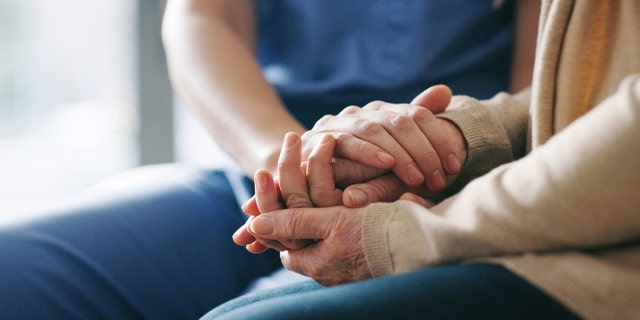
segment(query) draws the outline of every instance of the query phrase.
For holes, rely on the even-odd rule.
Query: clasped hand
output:
[[[350,107],[337,116],[319,121],[310,134],[305,134],[308,147],[313,140],[313,148],[303,152],[303,144],[298,135],[289,132],[285,138],[278,165],[279,177],[275,179],[267,170],[260,170],[254,175],[256,195],[242,207],[251,217],[234,235],[234,241],[254,254],[272,248],[280,251],[283,264],[286,268],[310,276],[321,284],[330,285],[366,279],[371,276],[362,247],[361,230],[364,208],[356,207],[372,201],[412,200],[429,207],[429,202],[417,194],[403,192],[410,190],[425,195],[445,187],[426,179],[417,179],[409,172],[416,168],[424,178],[424,172],[439,170],[443,159],[466,156],[464,149],[449,142],[451,132],[427,133],[436,129],[433,115],[416,110],[415,105],[393,105],[375,101],[363,108]],[[448,104],[451,92],[446,89],[428,90],[412,102],[430,105]],[[345,195],[354,190],[364,192],[367,199],[359,202]],[[446,172],[456,174],[462,165],[443,162]],[[429,146],[423,153],[407,133],[420,134],[416,140]],[[424,165],[422,161],[437,161],[437,164]],[[350,185],[344,192],[338,186]],[[353,207],[342,206],[343,199]],[[399,151],[402,156],[390,157]],[[413,119],[414,126],[405,119]],[[306,161],[302,161],[302,154],[306,154]],[[315,206],[330,206],[323,208],[312,208]],[[377,156],[373,161],[368,155]]]
[[[311,199],[318,206],[327,206],[341,204],[351,207],[362,206],[372,202],[397,200],[400,195],[406,192],[412,192],[425,197],[435,196],[453,182],[466,158],[466,144],[458,128],[447,120],[437,118],[433,115],[444,111],[451,100],[451,91],[447,86],[437,85],[426,90],[408,104],[394,104],[377,101],[372,102],[363,107],[349,106],[336,116],[328,115],[319,120],[312,129],[303,134],[303,159],[307,158],[312,148],[318,144],[318,140],[325,134],[331,134],[337,142],[332,166],[336,185],[345,191],[341,199],[335,199],[317,190],[311,189]]]

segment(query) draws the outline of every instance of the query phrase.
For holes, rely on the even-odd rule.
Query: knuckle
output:
[[[366,141],[362,140],[359,140],[354,143],[352,147],[354,151],[354,152],[357,156],[361,156],[366,155],[369,150],[369,147],[373,145],[371,144]]]
[[[320,158],[323,156],[316,153],[311,153],[308,158],[307,160],[308,164],[308,167],[316,167],[324,164],[322,159]]]
[[[410,109],[409,110],[408,114],[415,122],[420,123],[428,121],[433,119],[434,117],[432,113],[427,109],[422,107],[415,107],[415,106]]]
[[[419,159],[418,162],[420,162],[427,166],[431,165],[432,166],[439,165],[440,163],[438,155],[435,151],[429,150],[424,151],[424,150],[418,155]],[[426,172],[425,174],[430,174],[430,172]]]
[[[363,109],[370,109],[375,110],[380,108],[386,104],[384,101],[379,100],[375,100],[370,102],[366,105],[365,105]]]
[[[357,129],[362,135],[367,136],[374,136],[380,134],[384,129],[382,125],[378,123],[363,119],[360,119],[357,124]]]
[[[322,203],[326,196],[326,192],[324,190],[320,189],[313,189],[311,190],[310,191],[310,196],[312,200],[315,204],[319,204]]]
[[[282,241],[282,243],[283,248],[286,248],[283,250],[290,250],[288,249],[295,250],[300,249],[304,247],[306,245],[305,241],[301,240],[286,240]]]
[[[453,142],[450,136],[444,135],[440,135],[434,138],[433,137],[432,146],[433,144],[434,148],[439,148],[437,149],[451,145]]]
[[[318,259],[313,259],[312,262],[307,265],[306,269],[307,275],[311,277],[311,278],[324,280],[326,275],[324,263]]]
[[[298,233],[296,233],[298,228],[299,220],[299,216],[298,218],[295,214],[291,216],[290,216],[284,224],[283,222],[282,230],[282,234],[288,237],[293,237]]]
[[[339,114],[342,115],[351,115],[356,114],[362,109],[359,107],[354,105],[350,105],[342,110]]]
[[[283,171],[284,172],[291,172],[292,165],[297,163],[296,160],[289,157],[286,157],[280,156],[278,160],[277,165],[278,170],[282,176]]]
[[[308,197],[306,193],[298,192],[286,195],[286,204],[288,208],[298,208],[309,207],[312,205],[311,204]]]
[[[409,116],[401,114],[393,114],[390,118],[390,124],[395,128],[402,131],[406,131],[410,130],[410,129],[414,123],[414,120]]]
[[[291,260],[287,255],[287,253],[281,251],[280,254],[280,259],[283,266],[287,269],[293,271],[299,272],[304,274]]]
[[[344,132],[337,132],[332,134],[335,140],[338,144],[340,144],[344,143],[353,138],[352,134]]]
[[[341,203],[341,193],[332,192],[335,190],[328,190],[328,188],[323,189],[319,189],[312,192],[311,198],[314,204],[321,207],[327,206],[331,206],[336,205]]]
[[[318,120],[317,120],[313,128],[314,129],[324,126],[334,118],[336,117],[333,115],[325,115]]]
[[[311,140],[312,138],[312,137],[317,133],[309,130],[307,131],[305,131],[301,136],[301,140],[303,141],[303,145],[305,145],[307,141]]]

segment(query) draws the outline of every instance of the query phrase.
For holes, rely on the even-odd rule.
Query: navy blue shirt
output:
[[[267,78],[276,88],[288,109],[309,128],[323,115],[337,113],[348,105],[364,105],[373,100],[384,100],[390,102],[408,102],[420,92],[433,84],[442,83],[449,85],[454,93],[486,98],[507,89],[510,71],[514,13],[512,0],[495,7],[493,0],[278,0],[258,0],[259,42],[259,58]]]

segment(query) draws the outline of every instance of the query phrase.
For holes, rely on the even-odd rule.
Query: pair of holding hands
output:
[[[450,102],[451,92],[448,87],[440,85],[429,88],[408,104],[392,104],[376,101],[362,108],[348,107],[336,116],[326,116],[301,137],[294,133],[288,133],[285,138],[278,163],[278,177],[274,177],[266,170],[258,170],[254,176],[256,195],[243,206],[244,211],[252,217],[232,236],[236,244],[245,246],[251,253],[260,253],[270,248],[280,251],[282,263],[286,268],[308,276],[326,286],[361,280],[371,277],[362,246],[361,226],[366,204],[380,201],[411,200],[428,207],[431,203],[424,198],[432,196],[446,188],[460,171],[466,155],[465,141],[457,127],[446,120],[436,118],[433,114],[444,111]]]

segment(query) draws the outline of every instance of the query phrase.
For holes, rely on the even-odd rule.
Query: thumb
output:
[[[335,211],[327,212],[331,208],[292,208],[263,214],[255,217],[249,226],[250,232],[259,237],[270,240],[277,240],[281,241],[286,240],[326,239],[330,235]]]
[[[452,91],[448,86],[444,85],[435,85],[430,87],[421,93],[412,100],[411,104],[418,105],[424,107],[428,109],[435,114],[443,112],[449,104],[452,96]]]

